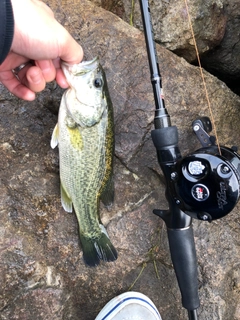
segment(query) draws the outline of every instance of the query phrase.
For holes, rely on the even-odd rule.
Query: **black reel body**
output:
[[[176,166],[177,175],[176,188],[176,192],[179,196],[181,200],[181,209],[187,214],[194,218],[209,221],[221,218],[229,213],[234,207],[239,200],[240,192],[240,157],[235,150],[225,147],[220,147],[221,153],[216,145],[202,148],[187,156],[179,161]]]

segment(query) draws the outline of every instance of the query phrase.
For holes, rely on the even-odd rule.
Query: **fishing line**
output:
[[[215,123],[212,109],[208,92],[206,82],[204,76],[200,58],[199,51],[197,45],[195,36],[192,23],[187,0],[184,0],[188,17],[189,24],[195,49],[198,63],[201,76],[203,84],[207,102],[211,120],[212,122],[213,131],[216,138],[216,142],[219,152],[220,156],[221,154],[221,150],[218,137]]]

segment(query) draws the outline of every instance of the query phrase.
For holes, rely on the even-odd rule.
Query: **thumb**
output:
[[[59,44],[59,55],[60,59],[70,64],[76,64],[81,62],[83,58],[84,53],[82,48],[74,39],[68,32],[64,27],[64,31],[62,34],[58,33],[62,35],[65,34],[64,36],[61,36]]]

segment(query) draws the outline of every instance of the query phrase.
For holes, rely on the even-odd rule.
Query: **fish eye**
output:
[[[94,85],[97,89],[98,88],[102,87],[103,83],[102,79],[98,78],[97,77],[94,81]]]

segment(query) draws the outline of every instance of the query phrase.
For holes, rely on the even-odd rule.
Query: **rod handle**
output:
[[[198,291],[197,264],[195,245],[192,227],[190,226],[184,229],[168,229],[168,237],[171,255],[172,260],[181,293],[182,297],[182,306],[188,310],[194,310],[198,308],[200,304],[199,300]]]

